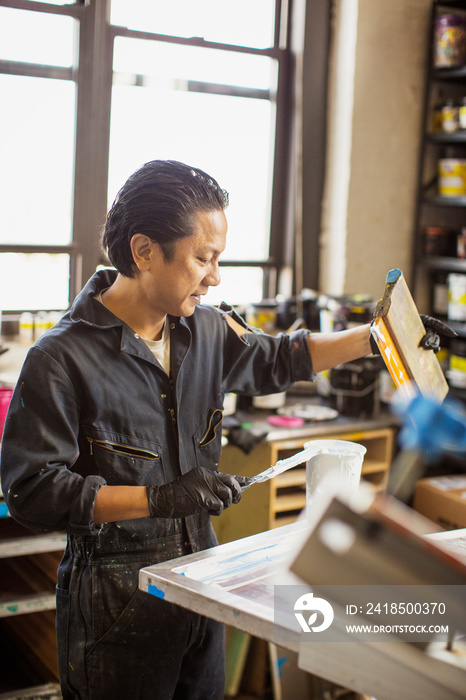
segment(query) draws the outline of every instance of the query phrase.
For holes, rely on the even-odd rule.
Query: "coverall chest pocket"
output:
[[[209,468],[217,467],[219,461],[221,449],[221,437],[222,431],[223,409],[215,408],[209,412],[207,420],[200,426],[194,435],[194,444],[197,462],[197,466]]]
[[[154,442],[149,449],[146,444],[142,445],[137,439],[127,439],[123,441],[87,436],[89,446],[90,458],[95,464],[95,473],[105,478],[108,485],[161,485],[164,481],[164,476],[160,448]]]

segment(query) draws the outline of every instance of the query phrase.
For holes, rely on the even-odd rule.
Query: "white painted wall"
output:
[[[386,272],[395,266],[402,269],[409,284],[420,144],[431,6],[431,0],[335,0],[334,42],[331,53],[328,116],[328,158],[323,208],[319,290],[330,294],[367,293],[377,300],[383,292]]]

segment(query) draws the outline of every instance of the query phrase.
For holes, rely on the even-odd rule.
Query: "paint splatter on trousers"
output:
[[[76,557],[67,570],[71,575],[62,577],[57,588],[57,631],[60,679],[64,700],[221,700],[224,690],[224,627],[219,623],[138,590],[138,570],[152,562],[140,556],[115,558],[94,563]]]

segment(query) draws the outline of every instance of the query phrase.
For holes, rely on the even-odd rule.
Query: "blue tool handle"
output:
[[[443,454],[466,455],[466,414],[462,403],[449,398],[440,404],[424,396],[418,395],[407,404],[394,408],[403,418],[404,422],[399,439],[400,446],[405,450],[416,451],[420,453],[426,462],[436,462]]]

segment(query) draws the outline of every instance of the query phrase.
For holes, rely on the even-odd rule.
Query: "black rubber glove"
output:
[[[449,337],[456,337],[457,333],[448,325],[437,319],[427,315],[419,314],[425,328],[426,333],[420,341],[419,345],[425,349],[432,349],[435,353],[439,352],[440,348],[441,335]]]
[[[233,503],[238,503],[241,498],[241,485],[234,476],[202,468],[195,468],[167,484],[159,486],[147,486],[147,495],[151,517],[174,518],[186,517],[195,513],[205,510],[211,515],[219,515]]]
[[[242,490],[248,487],[252,482],[252,478],[245,476],[239,476],[235,475],[234,479],[235,478],[239,484]]]

